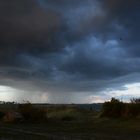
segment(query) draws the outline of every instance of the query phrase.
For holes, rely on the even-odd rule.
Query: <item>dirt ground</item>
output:
[[[127,126],[126,122],[123,124],[117,120],[116,122],[110,124],[107,121],[101,122],[100,121],[95,123],[91,122],[90,124],[86,123],[66,122],[51,122],[44,124],[1,124],[0,127],[0,140],[125,140],[123,139],[130,140],[140,140],[140,133],[139,128],[134,128],[134,124],[130,127],[125,127]],[[113,128],[113,125],[116,123],[116,128]],[[126,126],[123,125],[125,124]]]

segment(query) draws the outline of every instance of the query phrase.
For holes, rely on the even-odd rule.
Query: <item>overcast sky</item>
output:
[[[28,100],[32,102],[68,103],[82,103],[101,102],[107,100],[112,97],[116,97],[127,101],[131,97],[140,96],[140,24],[140,0],[0,0],[0,95],[1,93],[0,100],[19,101]]]

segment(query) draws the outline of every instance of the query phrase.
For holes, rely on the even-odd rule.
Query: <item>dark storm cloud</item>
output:
[[[139,35],[140,37],[139,28],[140,23],[139,16],[139,8],[140,2],[137,0],[129,0],[125,1],[119,0],[73,0],[13,0],[1,0],[0,3],[0,76],[1,80],[0,81],[1,85],[11,86],[15,88],[29,91],[50,92],[49,97],[52,99],[56,95],[64,96],[65,99],[71,97],[78,92],[84,97],[87,95],[95,94],[108,88],[121,89],[126,84],[140,81],[138,77],[140,69],[140,48],[139,46],[140,42]],[[82,92],[86,92],[84,96]]]
[[[22,1],[16,0],[12,1],[8,0],[1,0],[0,3],[0,44],[1,50],[0,54],[1,58],[7,59],[11,57],[15,57],[16,54],[26,52],[26,51],[35,53],[41,51],[42,53],[42,50],[49,51],[57,49],[55,42],[55,39],[58,39],[57,34],[58,31],[59,33],[59,26],[60,26],[59,22],[60,18],[58,14],[50,10],[46,13],[44,13],[42,9],[38,6],[38,3],[34,0],[26,0]]]
[[[122,35],[121,38],[122,38],[124,43],[124,47],[130,51],[130,54],[135,56],[139,56],[140,54],[139,44],[140,38],[139,39],[140,34],[139,29],[140,22],[139,17],[139,11],[140,1],[136,0],[132,1],[130,0],[126,1],[116,0],[105,0],[103,4],[105,8],[108,13],[108,19],[112,21],[112,20],[116,20],[116,22],[124,28],[126,33],[123,37]]]

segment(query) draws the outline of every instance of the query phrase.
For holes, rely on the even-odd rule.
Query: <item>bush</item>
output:
[[[135,99],[135,100],[132,101],[134,102],[130,101],[133,103],[124,103],[119,101],[118,99],[112,98],[110,102],[105,102],[103,105],[102,111],[101,113],[101,117],[116,117],[114,118],[123,117],[128,118],[132,117],[136,117],[140,115],[140,103],[136,101],[139,101]]]
[[[113,98],[112,98],[110,102],[106,102],[103,104],[103,108],[102,111],[101,116],[112,117],[120,117],[121,116],[124,104],[117,99]]]
[[[135,117],[139,115],[140,113],[140,104],[136,103],[135,104],[131,103],[129,105],[128,103],[129,112],[128,110],[128,115],[131,117]]]
[[[18,108],[20,113],[21,113],[24,119],[24,121],[31,122],[41,122],[46,120],[46,111],[33,107],[32,104],[28,103],[24,104],[20,104]]]
[[[129,100],[132,102],[130,103],[140,103],[140,98],[133,98]]]
[[[5,113],[1,111],[0,112],[0,120],[4,118],[3,117],[5,116]]]

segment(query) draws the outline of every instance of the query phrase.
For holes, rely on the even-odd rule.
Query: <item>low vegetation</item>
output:
[[[5,115],[5,112],[1,111],[0,112],[0,120],[2,120]]]
[[[73,107],[67,107],[61,106],[63,107],[53,107],[48,109],[47,114],[48,119],[50,119],[54,121],[59,121],[57,120],[66,121],[72,121],[77,120],[83,115],[81,113],[77,108]]]
[[[32,103],[19,104],[11,110],[1,110],[0,115],[1,121],[0,134],[0,138],[8,138],[15,140],[20,139],[20,140],[24,139],[24,140],[28,139],[35,140],[54,139],[63,140],[61,139],[70,140],[76,139],[83,140],[88,140],[86,139],[93,140],[91,139],[98,140],[125,140],[123,139],[132,140],[138,140],[140,137],[140,106],[139,99],[132,98],[130,103],[125,103],[117,99],[113,98],[108,102],[105,102],[103,105],[102,110],[98,111],[93,109],[87,109],[72,105],[52,105],[44,107],[38,105],[30,104]],[[12,118],[13,115],[18,115],[15,117],[19,117],[19,113],[21,115],[20,119],[11,119],[12,123],[7,122],[5,123],[2,118],[7,114],[8,111]],[[15,111],[17,113],[11,113]]]
[[[138,117],[140,114],[140,99],[133,98],[130,103],[124,103],[118,100],[119,99],[112,98],[111,101],[107,102],[104,103],[103,106],[101,114],[101,117],[113,117],[118,118],[118,117],[122,118],[126,117],[124,118],[129,118]]]
[[[41,122],[46,121],[46,111],[42,109],[33,107],[31,103],[27,103],[25,104],[19,104],[18,108],[18,112],[21,113],[22,117],[23,115],[23,121],[28,122]]]

